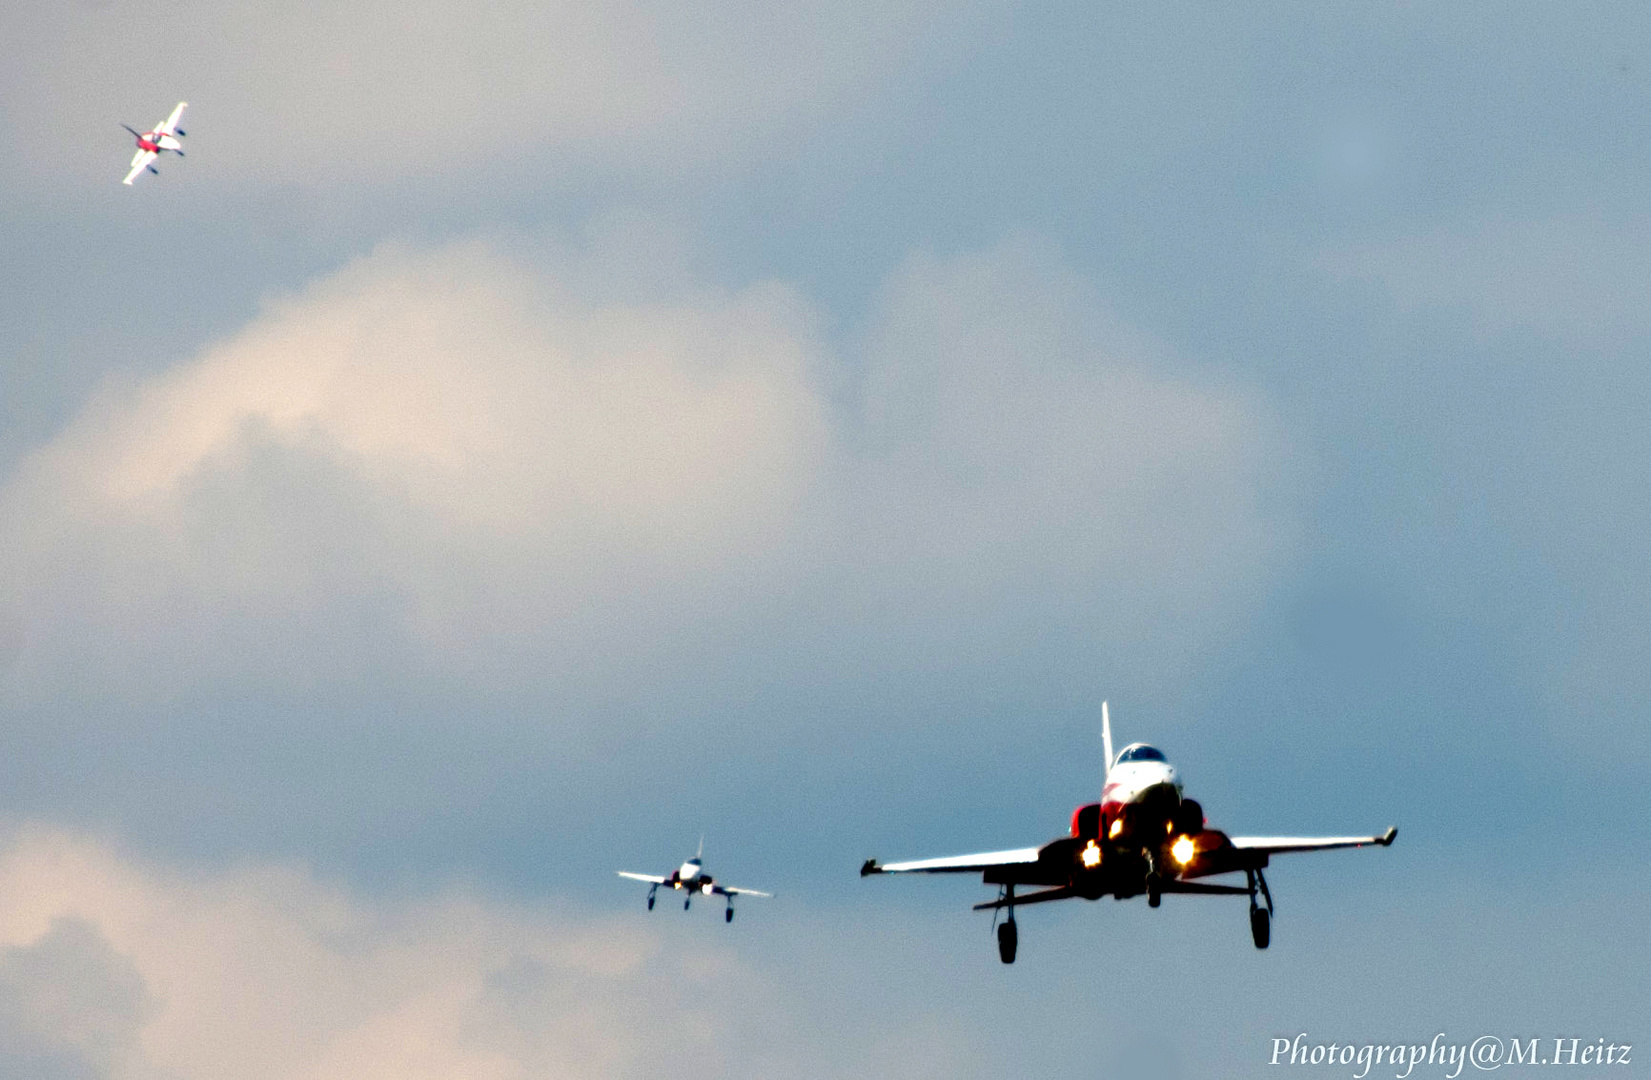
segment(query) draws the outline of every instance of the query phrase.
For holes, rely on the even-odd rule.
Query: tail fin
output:
[[[1103,721],[1103,751],[1105,759],[1103,766],[1103,784],[1110,771],[1113,761],[1113,742],[1110,727],[1108,707],[1107,702],[1103,701],[1102,705]]]

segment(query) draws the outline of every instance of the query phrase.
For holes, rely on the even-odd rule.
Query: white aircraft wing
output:
[[[1396,828],[1390,827],[1384,834],[1372,836],[1336,837],[1232,837],[1228,839],[1232,848],[1269,854],[1277,854],[1365,846],[1369,845],[1390,846],[1396,835]]]
[[[622,877],[652,884],[663,884],[668,880],[662,876],[648,875],[630,872],[618,871],[617,874]]]
[[[774,895],[767,892],[717,884],[714,888],[714,892],[724,895],[745,895],[770,898]]]
[[[179,102],[166,120],[154,129],[156,133],[176,134],[176,129],[182,113],[187,106],[187,102]]]
[[[1040,849],[1036,847],[886,864],[880,864],[874,859],[867,860],[861,869],[861,876],[877,873],[908,873],[912,872],[935,873],[980,871],[1007,866],[1038,863]]]
[[[144,171],[158,155],[154,152],[140,149],[133,157],[130,170],[123,183],[130,186],[137,175]]]

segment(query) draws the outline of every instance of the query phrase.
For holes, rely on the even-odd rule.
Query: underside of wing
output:
[[[862,876],[878,873],[940,873],[982,871],[1038,863],[1040,848],[1033,847],[1020,849],[884,864],[880,864],[874,859],[868,859],[861,869]]]
[[[152,151],[144,150],[139,150],[132,159],[130,171],[122,182],[127,185],[131,185],[137,175],[144,171],[158,155]]]
[[[1231,837],[1229,841],[1231,848],[1266,854],[1278,854],[1376,845],[1389,847],[1396,835],[1396,828],[1390,827],[1385,833],[1373,836],[1309,837]]]
[[[187,102],[179,102],[166,120],[155,128],[156,132],[171,134],[176,134],[177,125],[186,106]]]
[[[644,882],[652,884],[664,884],[667,879],[662,876],[648,875],[630,872],[618,871],[617,875],[625,878]]]
[[[716,885],[715,890],[718,894],[729,895],[752,896],[770,898],[774,894],[757,890],[728,886]]]

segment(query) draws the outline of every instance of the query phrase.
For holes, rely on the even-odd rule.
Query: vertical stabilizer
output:
[[[1102,705],[1103,723],[1103,751],[1105,759],[1103,766],[1103,784],[1111,769],[1113,762],[1113,742],[1110,727],[1108,707],[1107,702],[1103,701]]]

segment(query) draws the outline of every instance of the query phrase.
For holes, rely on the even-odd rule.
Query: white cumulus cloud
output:
[[[36,825],[7,833],[0,851],[0,1072],[49,1078],[94,1076],[108,1080],[337,1080],[652,1076],[689,1061],[708,1075],[806,1076],[852,1073],[874,1054],[894,1076],[920,1061],[958,1063],[956,1054],[918,1026],[886,1046],[879,1031],[867,1043],[836,1039],[807,1015],[807,1004],[721,941],[671,946],[637,919],[584,915],[554,903],[511,904],[459,886],[409,899],[370,898],[323,883],[300,869],[266,863],[195,873],[151,864],[82,835]]]
[[[136,703],[264,698],[312,702],[315,689],[420,686],[451,694],[520,693],[554,719],[591,700],[719,701],[754,663],[765,680],[848,683],[872,673],[954,673],[1009,659],[1010,670],[1068,669],[1081,686],[1106,669],[1151,685],[1179,677],[1221,648],[1266,591],[1291,543],[1284,444],[1262,401],[1184,361],[1113,314],[1094,286],[1033,241],[951,259],[915,257],[890,280],[863,346],[850,356],[821,342],[810,305],[791,288],[765,283],[738,290],[654,285],[593,286],[582,255],[530,265],[479,242],[430,249],[389,246],[267,309],[242,331],[156,377],[109,385],[0,489],[0,602],[6,695],[14,706],[100,701],[76,725]]]

